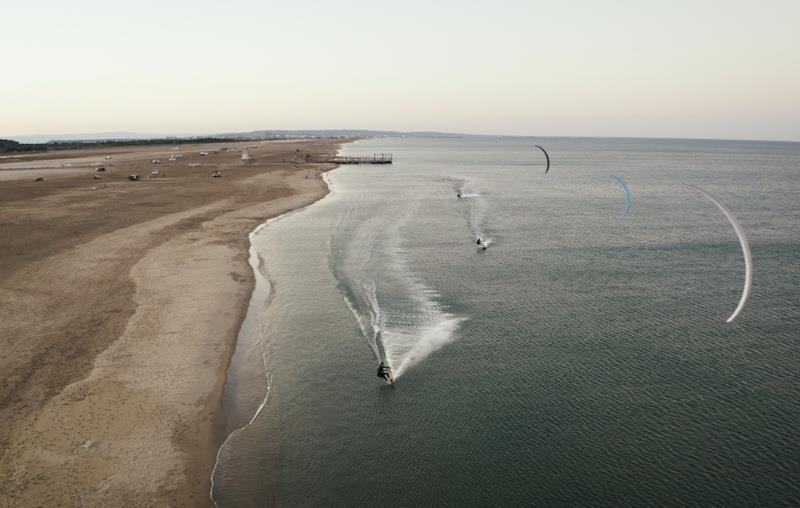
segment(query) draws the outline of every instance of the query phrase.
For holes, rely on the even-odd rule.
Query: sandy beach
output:
[[[306,155],[333,154],[342,139],[134,147],[37,154],[0,160],[0,464],[0,506],[206,506],[215,451],[224,437],[221,396],[226,370],[253,283],[248,257],[248,233],[264,220],[311,203],[328,193],[320,174],[333,166],[306,162]],[[245,147],[254,161],[243,162],[239,151]],[[127,181],[128,174],[139,174],[142,181]],[[96,163],[104,164],[106,172],[95,172]],[[212,171],[222,171],[223,178],[211,178]],[[156,169],[162,176],[147,178]],[[171,154],[184,155],[170,162]]]

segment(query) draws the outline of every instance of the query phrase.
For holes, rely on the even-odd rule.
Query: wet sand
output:
[[[313,202],[328,193],[319,173],[333,166],[305,162],[305,155],[333,154],[342,140],[289,141],[206,145],[136,147],[55,153],[51,158],[80,161],[67,170],[41,155],[14,158],[12,171],[0,161],[0,389],[0,506],[209,506],[210,477],[216,449],[224,437],[221,397],[228,362],[254,281],[248,263],[248,233],[266,219]],[[243,162],[237,150],[246,147],[256,162]],[[106,173],[94,173],[94,158],[106,165]],[[39,171],[45,182],[33,182],[29,171]],[[136,173],[145,179],[130,183],[126,175]],[[167,161],[171,152],[185,155],[176,161]],[[155,168],[165,176],[145,178]],[[213,170],[223,171],[223,178],[210,178]]]

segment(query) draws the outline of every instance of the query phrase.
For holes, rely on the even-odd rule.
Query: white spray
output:
[[[356,319],[360,330],[377,361],[386,361],[393,369],[394,379],[398,378],[433,352],[455,339],[459,323],[464,320],[447,312],[437,303],[438,293],[419,280],[407,264],[408,253],[402,246],[402,230],[412,212],[405,203],[401,214],[392,214],[385,211],[372,213],[369,202],[363,200],[346,212],[335,229],[331,241],[330,265],[344,299]],[[383,297],[381,289],[390,293]],[[389,305],[385,309],[381,301]],[[358,206],[363,207],[355,213]]]

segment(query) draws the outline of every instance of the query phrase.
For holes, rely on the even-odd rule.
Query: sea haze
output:
[[[213,496],[220,506],[567,506],[676,505],[767,506],[800,504],[800,399],[798,389],[800,305],[800,143],[608,139],[394,139],[367,139],[344,146],[343,155],[394,153],[393,166],[342,166],[328,175],[333,194],[304,210],[270,222],[251,238],[260,280],[230,369],[225,401],[232,436],[220,451]],[[755,269],[752,298],[732,325],[725,323],[742,293],[744,264],[736,234],[720,211],[686,184],[708,190],[737,216],[750,238]],[[393,389],[376,377],[377,358],[384,352],[399,378]],[[625,217],[626,194],[610,173],[620,176],[631,190],[631,210]],[[546,176],[544,155],[534,145],[547,148],[552,162]],[[490,242],[487,251],[475,245],[477,236]]]

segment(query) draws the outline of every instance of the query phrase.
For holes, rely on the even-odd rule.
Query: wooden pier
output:
[[[330,159],[328,162],[339,164],[392,164],[392,154],[374,154],[371,156],[336,156]]]

